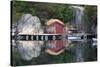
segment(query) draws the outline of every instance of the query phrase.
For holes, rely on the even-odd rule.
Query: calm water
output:
[[[49,64],[64,63],[68,63],[77,62],[81,62],[96,61],[97,59],[97,46],[95,45],[91,45],[94,44],[90,41],[86,41],[88,42],[84,41],[82,42],[71,42],[68,44],[67,42],[67,45],[64,49],[64,53],[63,51],[60,55],[54,56],[56,55],[51,55],[45,52],[46,47],[43,46],[41,49],[39,56],[35,57],[34,57],[30,60],[25,60],[25,56],[23,59],[22,54],[21,56],[19,50],[18,52],[18,47],[14,46],[16,47],[13,47],[12,58],[12,65],[32,65],[45,64]],[[26,52],[27,55],[26,51],[24,54],[23,52],[23,56]]]

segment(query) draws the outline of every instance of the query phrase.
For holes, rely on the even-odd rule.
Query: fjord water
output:
[[[12,47],[12,64],[17,66],[22,65],[20,66],[25,65],[32,65],[45,64],[49,64],[64,63],[82,62],[95,61],[97,61],[97,44],[93,45],[95,43],[91,40],[87,41],[86,40],[82,41],[72,41],[68,40],[62,41],[66,44],[63,45],[65,45],[64,50],[61,54],[57,55],[51,55],[45,52],[45,49],[48,47],[45,45],[48,45],[47,41],[31,41],[25,42],[27,41],[21,42],[22,41],[17,42],[13,40]],[[40,25],[40,24],[40,21],[36,18],[33,20],[32,18],[30,19],[31,20],[27,19],[28,21],[27,21],[28,23],[22,21],[25,19],[24,17],[24,19],[19,21],[23,23],[19,23],[17,28],[18,32],[16,33],[22,34],[26,34],[28,31],[28,34],[43,34],[43,31]],[[84,32],[84,26],[80,23],[84,21],[82,20],[83,12],[83,8],[81,8],[76,6],[72,7],[75,8],[75,16],[73,20],[72,18],[72,25],[76,27],[78,26],[78,30],[82,32]],[[38,22],[39,22],[39,23],[31,23],[29,22],[34,22],[32,21]],[[34,26],[34,32],[36,33],[32,33],[33,28]],[[32,17],[31,15],[26,16],[28,17]],[[53,45],[56,43],[52,43]],[[31,30],[29,31],[28,29],[29,29]],[[29,27],[27,28],[25,27]]]

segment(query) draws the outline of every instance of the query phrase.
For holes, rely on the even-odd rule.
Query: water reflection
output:
[[[21,61],[23,60],[29,64],[29,65],[32,64],[39,64],[60,63],[76,62],[91,61],[96,61],[97,59],[97,47],[96,45],[92,45],[93,42],[91,41],[75,41],[71,39],[67,40],[68,39],[63,39],[64,36],[63,35],[61,40],[55,40],[55,37],[53,37],[54,40],[38,41],[24,41],[16,40],[12,40],[12,45],[15,45],[11,47],[13,47],[13,51],[16,51],[17,52],[16,55],[20,56],[16,59],[21,59]],[[21,19],[18,21],[16,29],[18,31],[13,34],[15,35],[23,34],[34,35],[43,34],[44,32],[41,26],[41,24],[39,18],[34,16],[34,17],[29,14],[25,14],[27,15],[23,15]],[[61,34],[65,35],[63,33],[67,34],[67,32],[65,32],[63,25],[63,24],[60,20],[60,24],[58,23],[59,21],[57,20],[58,22],[56,22],[53,20],[55,23],[53,25],[49,24],[46,25],[49,25],[46,31],[46,33],[51,34]],[[25,65],[24,62],[20,62],[24,65]],[[26,61],[32,61],[31,63]]]
[[[97,47],[92,45],[91,43],[87,42],[73,42],[68,44],[68,43],[66,44],[70,46],[65,47],[62,52],[58,55],[53,55],[49,54],[45,51],[48,49],[44,46],[45,47],[38,46],[41,44],[37,41],[38,42],[33,41],[31,44],[28,42],[26,43],[25,41],[24,44],[22,44],[20,43],[17,48],[19,55],[20,53],[20,58],[25,59],[23,60],[29,61],[33,60],[38,64],[44,64],[53,63],[55,59],[55,63],[57,61],[58,63],[71,62],[76,62],[91,61],[96,61],[97,59]],[[44,44],[47,45],[48,45],[48,43]],[[34,60],[35,58],[36,60],[36,61]],[[54,44],[56,43],[51,43]],[[53,47],[48,47],[51,48]],[[42,59],[42,63],[41,61]],[[15,51],[15,48],[14,49]]]
[[[30,41],[26,42],[28,41],[22,42],[21,41],[17,43],[19,45],[17,47],[18,51],[23,59],[28,60],[30,60],[34,57],[38,57],[40,54],[41,50],[42,42],[35,41],[31,42],[32,41],[28,42]]]
[[[39,18],[35,16],[33,16],[30,14],[26,14],[22,16],[16,25],[16,32],[13,33],[16,35],[25,34],[32,35],[39,34],[43,34],[43,30],[41,26]],[[38,57],[40,55],[42,44],[43,46],[43,41],[26,41],[14,40],[16,41],[13,40],[12,46],[14,43],[14,41],[16,45],[15,45],[17,48],[17,50],[21,57],[26,60],[30,60],[34,57]]]

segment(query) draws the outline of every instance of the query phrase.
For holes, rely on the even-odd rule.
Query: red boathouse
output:
[[[61,21],[57,19],[51,19],[46,23],[47,27],[46,30],[48,34],[64,34],[65,30],[64,29],[64,23]],[[62,40],[52,40],[47,42],[47,46],[48,46],[50,47],[46,49],[46,52],[52,55],[58,55],[64,51],[64,46],[66,42]]]

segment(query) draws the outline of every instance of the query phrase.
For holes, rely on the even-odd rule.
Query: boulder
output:
[[[17,29],[17,35],[23,34],[27,35],[25,34],[29,35],[42,34],[43,33],[43,29],[42,29],[40,21],[38,17],[37,16],[33,16],[30,14],[26,14],[22,15],[22,16],[19,20],[16,27]],[[18,51],[22,58],[26,60],[30,60],[34,57],[38,57],[39,56],[41,51],[41,47],[43,46],[43,42],[41,41],[19,41],[19,40],[16,42],[18,47]]]

